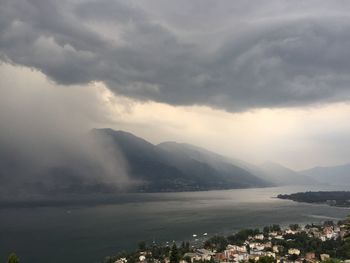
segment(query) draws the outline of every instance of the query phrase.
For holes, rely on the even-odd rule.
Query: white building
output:
[[[264,239],[264,235],[262,234],[257,234],[259,235],[255,235],[254,238],[254,239],[259,240],[263,240]]]
[[[242,253],[246,253],[247,251],[247,250],[246,246],[229,245],[228,245],[226,249],[227,250],[232,251],[236,251]]]
[[[288,254],[293,255],[298,255],[299,256],[301,252],[299,251],[301,250],[294,248],[292,248],[288,250]]]

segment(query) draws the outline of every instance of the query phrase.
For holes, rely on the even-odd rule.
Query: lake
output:
[[[120,200],[114,204],[109,204],[85,206],[33,207],[29,208],[0,208],[0,262],[4,262],[10,252],[15,251],[20,258],[22,263],[36,263],[41,262],[64,263],[94,263],[123,249],[134,249],[139,241],[144,240],[150,243],[154,241],[162,243],[169,241],[193,240],[192,234],[203,236],[207,231],[208,235],[219,234],[228,234],[243,228],[252,227],[261,227],[271,224],[287,225],[291,223],[303,224],[328,220],[336,220],[343,219],[350,211],[350,209],[321,205],[298,203],[288,200],[282,200],[274,198],[277,194],[309,190],[350,190],[348,189],[321,188],[289,187],[270,188],[171,193],[131,194],[120,195]]]

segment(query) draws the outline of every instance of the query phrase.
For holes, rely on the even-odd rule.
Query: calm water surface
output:
[[[120,196],[121,201],[115,204],[73,207],[6,208],[0,209],[0,262],[5,262],[6,255],[14,250],[21,258],[21,263],[38,263],[42,262],[61,263],[97,262],[107,255],[111,255],[121,250],[135,248],[138,241],[143,240],[161,242],[172,241],[191,240],[194,233],[200,236],[206,232],[210,235],[217,233],[222,234],[228,234],[245,227],[262,227],[266,225],[275,223],[285,225],[292,223],[299,223],[303,224],[331,219],[336,220],[344,218],[350,211],[350,209],[298,203],[287,200],[281,200],[274,198],[277,194],[317,189],[296,187],[292,188],[272,188],[197,192],[146,194],[132,194]]]

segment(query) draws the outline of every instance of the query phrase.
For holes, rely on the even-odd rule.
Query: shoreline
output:
[[[350,191],[317,191],[313,192],[309,191],[307,192],[300,192],[289,194],[279,194],[276,198],[284,200],[289,200],[300,203],[317,204],[321,204],[330,206],[334,207],[345,208],[350,208]]]
[[[293,262],[298,263],[305,262],[314,263],[338,259],[342,260],[337,262],[344,262],[350,258],[350,251],[347,253],[350,243],[345,237],[350,236],[350,216],[349,218],[336,222],[332,220],[327,220],[319,224],[310,223],[303,226],[298,224],[292,224],[283,227],[277,224],[266,226],[262,228],[246,229],[242,229],[235,232],[228,236],[221,235],[201,236],[194,241],[179,241],[167,242],[164,244],[154,242],[148,246],[145,241],[139,242],[139,246],[137,250],[126,252],[127,251],[119,252],[114,256],[107,256],[101,263],[113,262],[116,263],[190,263],[209,262],[214,263],[227,262],[274,263]],[[313,242],[319,243],[320,248],[306,244]],[[157,254],[153,254],[155,250],[163,251],[161,255]],[[327,244],[328,248],[322,248],[323,244]],[[174,262],[173,253],[176,253],[176,259]],[[194,233],[193,238],[198,237]]]

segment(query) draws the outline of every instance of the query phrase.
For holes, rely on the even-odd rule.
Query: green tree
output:
[[[290,259],[288,260],[295,261],[298,259],[298,255],[294,254],[290,255],[289,256],[288,258]]]
[[[233,235],[227,237],[227,240],[232,244],[243,245],[244,241],[250,236],[254,236],[261,233],[259,229],[244,229],[242,230],[241,230],[237,233]]]
[[[151,249],[152,257],[156,259],[160,259],[161,257],[162,252],[161,254],[161,248],[160,248],[155,244],[154,244]]]
[[[175,242],[174,242],[170,252],[170,263],[179,263],[179,253]]]
[[[345,242],[337,251],[336,256],[341,258],[346,259],[350,258],[350,242]]]
[[[275,262],[275,259],[273,257],[267,256],[262,256],[264,257],[260,257],[257,262],[258,263],[271,263]]]
[[[249,245],[247,243],[246,248],[247,252],[249,255],[251,250]]]
[[[300,229],[299,225],[297,224],[292,224],[289,226],[292,231],[296,231]]]
[[[270,231],[270,226],[265,226],[263,229],[263,233],[266,234],[268,234]]]
[[[190,243],[188,242],[186,242],[185,246],[186,252],[189,252],[190,250]]]
[[[144,241],[140,241],[138,244],[138,249],[141,251],[145,251],[146,249],[146,242]]]
[[[344,237],[346,242],[350,242],[350,216],[349,214],[344,222],[345,228],[345,229],[347,232]]]
[[[272,231],[276,231],[277,232],[281,231],[281,229],[280,225],[276,224],[273,224],[272,227]]]
[[[7,263],[19,263],[19,259],[17,255],[15,253],[11,253],[8,257]]]
[[[334,226],[334,222],[330,220],[328,220],[324,222],[323,225],[325,227],[333,227]]]
[[[179,250],[179,254],[182,256],[186,253],[190,251],[190,246],[189,242],[187,242],[183,241],[181,244],[181,246]]]
[[[343,243],[337,251],[336,256],[339,257],[346,259],[350,258],[350,215],[348,215],[346,219],[343,221],[338,223],[344,224],[346,232],[344,236],[344,240]]]
[[[184,256],[184,260],[188,263],[191,263],[191,257],[187,256],[185,258]]]
[[[228,242],[226,238],[222,236],[213,236],[204,243],[204,247],[208,249],[214,249],[220,252],[226,249],[226,247],[228,244]]]

